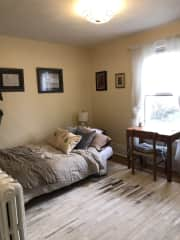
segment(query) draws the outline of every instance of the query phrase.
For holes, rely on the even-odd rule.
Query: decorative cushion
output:
[[[94,138],[96,134],[96,131],[92,131],[88,132],[86,130],[79,128],[77,128],[76,134],[80,135],[82,138],[81,140],[76,147],[76,149],[87,149],[90,145]]]
[[[68,130],[58,128],[50,137],[48,140],[48,143],[52,146],[62,151],[67,154],[69,154],[75,147],[80,141],[81,140],[81,136],[73,134],[73,133],[66,131]]]
[[[95,147],[97,151],[101,151],[102,149],[102,147],[106,146],[111,140],[112,139],[108,136],[103,134],[100,134],[96,133],[95,137],[92,142],[90,146]]]
[[[140,151],[145,153],[149,153],[153,152],[153,148],[152,144],[150,144],[145,142],[143,143],[137,144],[135,145],[135,149],[136,151]],[[167,148],[166,146],[156,145],[156,150],[157,154],[163,154],[167,152]]]

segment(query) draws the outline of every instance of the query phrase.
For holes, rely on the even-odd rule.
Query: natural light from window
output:
[[[180,124],[180,110],[178,98],[177,96],[146,96],[145,99],[145,121],[147,125],[154,126],[158,126],[163,127],[167,126],[167,128],[170,123],[171,125],[171,129],[178,129]]]
[[[142,68],[142,93],[144,97],[144,117],[146,125],[166,126],[170,126],[176,129],[180,127],[180,103],[179,99],[180,93],[180,52],[160,52],[146,58],[143,63]]]

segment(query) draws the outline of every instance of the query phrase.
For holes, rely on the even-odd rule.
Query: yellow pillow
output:
[[[69,154],[75,147],[80,141],[81,140],[81,136],[73,134],[74,133],[68,132],[68,131],[64,129],[58,128],[48,140],[48,143],[52,146],[64,152],[64,153]]]

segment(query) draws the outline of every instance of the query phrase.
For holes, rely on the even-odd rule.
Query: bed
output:
[[[89,147],[87,150],[75,149],[69,154],[65,154],[61,151],[54,148],[48,144],[39,144],[37,145],[29,145],[17,147],[9,149],[0,150],[0,168],[1,168],[14,178],[18,180],[22,184],[24,191],[24,195],[25,203],[36,197],[59,189],[86,178],[87,177],[95,174],[101,176],[107,173],[107,160],[112,156],[113,152],[111,146],[106,146],[99,152],[93,147]]]

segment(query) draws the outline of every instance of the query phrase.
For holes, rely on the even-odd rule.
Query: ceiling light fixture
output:
[[[78,4],[77,5],[77,11],[81,16],[85,17],[88,21],[92,23],[99,24],[105,23],[111,20],[114,15],[118,12],[120,5],[121,0],[79,0]]]

